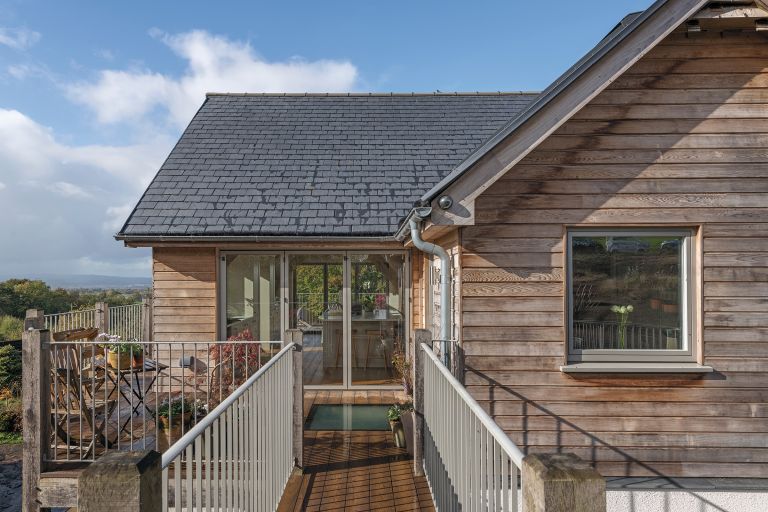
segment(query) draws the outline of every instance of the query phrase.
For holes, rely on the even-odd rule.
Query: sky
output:
[[[626,14],[647,8],[651,0],[583,0],[575,10],[573,0],[529,1],[385,1],[346,0],[259,2],[140,1],[120,2],[3,0],[0,4],[0,277],[48,274],[97,274],[150,277],[150,250],[127,248],[113,238],[208,92],[327,92],[540,91],[594,46]]]

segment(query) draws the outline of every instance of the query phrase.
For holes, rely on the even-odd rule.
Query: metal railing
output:
[[[95,341],[53,341],[42,347],[49,355],[52,430],[48,461],[92,461],[111,450],[155,449],[162,452],[177,441],[209,411],[213,410],[277,354],[283,345],[278,341],[156,342],[122,342],[114,344]]]
[[[608,349],[649,350],[680,349],[682,341],[681,330],[675,327],[667,327],[652,325],[629,323],[623,326],[614,321],[574,321],[573,328],[574,349]]]
[[[53,332],[58,332],[81,328],[95,327],[98,310],[97,308],[78,311],[72,311],[61,313],[44,315],[45,323],[45,328]]]
[[[293,367],[291,353],[297,345],[290,343],[208,414],[162,455],[162,488],[163,510],[189,510],[267,511],[276,510],[294,464],[292,447],[293,409]]]
[[[481,510],[486,511],[518,511],[518,482],[523,456],[521,451],[440,361],[429,345],[422,343],[419,349],[424,353],[423,361],[424,469],[437,511]]]
[[[144,315],[145,305],[141,302],[136,304],[108,307],[108,322],[109,326],[108,333],[120,336],[124,341],[139,340],[143,338]]]

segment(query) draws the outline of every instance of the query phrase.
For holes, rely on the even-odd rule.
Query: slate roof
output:
[[[210,94],[155,177],[117,237],[123,239],[164,236],[391,236],[416,201],[521,111],[538,94],[530,93],[464,94],[386,94],[338,95]]]

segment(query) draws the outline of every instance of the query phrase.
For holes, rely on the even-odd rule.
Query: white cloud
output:
[[[328,60],[309,61],[297,58],[281,62],[270,62],[257,55],[248,43],[235,42],[203,31],[193,31],[175,35],[155,33],[175,54],[187,61],[187,68],[181,76],[176,77],[144,69],[118,70],[102,70],[95,82],[82,82],[69,85],[66,90],[71,99],[91,109],[101,123],[113,123],[138,120],[158,110],[166,114],[176,127],[184,127],[202,102],[206,92],[310,92],[326,91],[339,92],[352,90],[358,79],[357,68],[348,61]]]
[[[58,181],[47,186],[48,190],[58,194],[66,198],[76,198],[87,199],[92,197],[90,193],[89,193],[81,187],[64,181]]]
[[[19,50],[27,49],[39,41],[41,37],[40,33],[31,30],[23,27],[17,28],[0,27],[0,44]]]
[[[0,109],[0,183],[13,185],[13,194],[5,194],[0,204],[0,218],[9,220],[0,224],[0,237],[13,251],[0,252],[0,267],[7,273],[23,274],[53,272],[93,273],[88,269],[110,270],[114,273],[132,276],[143,272],[148,256],[147,251],[125,249],[112,238],[116,215],[126,215],[162,162],[171,144],[169,137],[156,134],[156,141],[126,146],[88,145],[72,145],[61,142],[52,129],[46,127],[17,111]]]
[[[2,190],[6,188],[7,188],[5,184],[1,182],[0,183],[0,190]]]

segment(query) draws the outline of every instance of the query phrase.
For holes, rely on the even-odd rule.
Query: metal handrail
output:
[[[422,343],[421,348],[432,361],[454,390],[476,416],[487,430],[515,464],[518,468],[522,466],[524,455],[520,449],[504,432],[488,414],[469,393],[466,389],[451,373],[436,356],[428,344]]]
[[[248,389],[285,355],[289,351],[295,350],[297,344],[292,342],[285,346],[276,356],[272,358],[263,366],[208,414],[199,421],[192,429],[187,432],[167,450],[162,454],[162,469],[167,468],[175,459],[181,455],[185,449],[193,443],[198,436],[202,435],[207,428],[241,397],[245,394]]]

